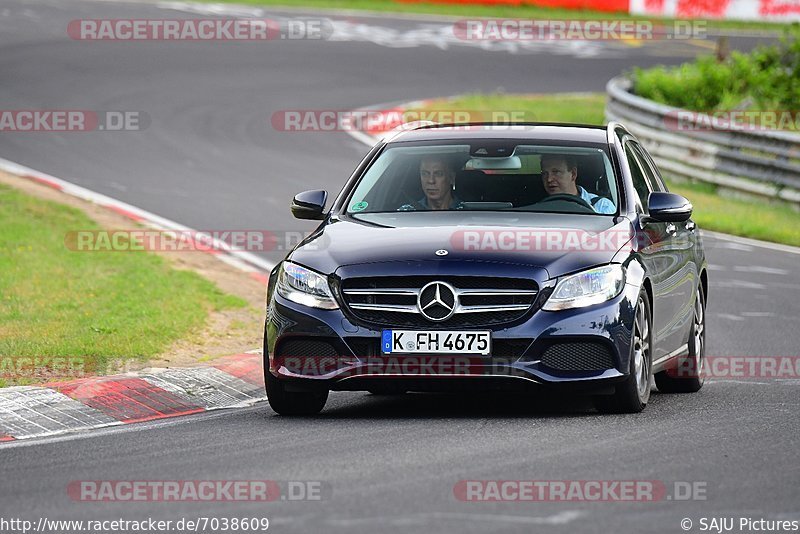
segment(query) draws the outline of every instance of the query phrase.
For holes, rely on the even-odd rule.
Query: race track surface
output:
[[[796,459],[800,382],[793,380],[712,380],[697,395],[655,395],[642,415],[597,416],[583,400],[431,395],[379,397],[358,393],[334,393],[319,418],[277,418],[267,405],[37,442],[0,445],[0,517],[79,519],[218,517],[268,517],[275,532],[681,532],[680,520],[716,516],[800,520],[800,471]],[[352,109],[360,106],[503,88],[507,92],[602,91],[607,80],[630,67],[679,63],[710,47],[691,43],[591,43],[488,51],[441,37],[447,22],[345,16],[335,18],[343,30],[338,41],[271,41],[266,43],[86,42],[70,40],[65,31],[69,20],[85,18],[183,18],[205,10],[187,5],[45,0],[6,0],[0,7],[0,108],[9,109],[137,110],[148,114],[151,123],[141,132],[0,133],[0,157],[46,172],[198,229],[254,229],[308,231],[313,225],[292,220],[287,203],[296,191],[325,187],[334,195],[368,148],[343,132],[286,133],[272,128],[271,114],[287,109]],[[711,283],[708,314],[708,354],[714,356],[797,356],[800,284],[794,275],[800,255],[707,236]],[[255,503],[75,502],[67,492],[69,482],[83,480],[247,480],[320,481],[325,490],[323,501]],[[672,490],[674,482],[701,483],[707,500],[616,503],[612,502],[475,503],[458,501],[453,488],[460,480],[658,480]],[[756,39],[732,39],[734,46],[750,48]],[[278,18],[298,14],[269,10],[263,15]],[[279,251],[263,255],[277,262]]]

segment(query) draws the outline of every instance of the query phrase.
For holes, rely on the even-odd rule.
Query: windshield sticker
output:
[[[364,210],[368,207],[368,203],[366,201],[362,201],[352,205],[350,209],[351,212],[359,212]]]

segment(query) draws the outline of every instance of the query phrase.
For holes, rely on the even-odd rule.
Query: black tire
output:
[[[682,357],[678,364],[677,370],[666,370],[655,374],[655,382],[660,392],[667,393],[691,393],[696,392],[702,388],[705,378],[702,367],[704,363],[706,346],[705,337],[705,321],[706,317],[704,289],[700,283],[695,299],[693,320],[688,342],[689,356]]]
[[[652,371],[652,318],[651,307],[646,293],[643,289],[638,298],[634,323],[633,341],[631,351],[629,374],[625,381],[615,387],[615,394],[595,397],[594,402],[596,409],[601,413],[639,413],[645,408],[649,400],[653,376]]]
[[[305,415],[314,415],[319,413],[325,406],[328,396],[328,390],[321,390],[302,392],[286,391],[285,383],[272,375],[269,371],[265,371],[265,382],[267,395],[270,406],[274,411],[280,415],[290,416]]]

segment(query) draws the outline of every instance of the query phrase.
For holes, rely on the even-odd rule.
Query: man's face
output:
[[[562,159],[557,158],[547,159],[542,159],[542,176],[544,187],[549,195],[558,194],[568,194],[577,195],[577,190],[576,183],[577,173],[576,169],[569,169],[566,162]]]
[[[429,201],[439,201],[449,195],[452,184],[452,178],[451,173],[444,161],[437,159],[425,159],[421,162],[420,169],[420,175],[421,185],[425,195]]]

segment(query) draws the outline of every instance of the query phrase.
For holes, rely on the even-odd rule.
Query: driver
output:
[[[409,204],[404,205],[399,209],[404,211],[417,209],[436,210],[448,210],[457,209],[462,202],[455,194],[455,171],[451,163],[446,157],[439,155],[429,155],[423,157],[420,162],[420,183],[425,196],[416,202],[416,206]]]
[[[575,159],[568,155],[554,154],[542,155],[541,164],[543,185],[548,195],[565,194],[578,196],[593,208],[596,213],[611,214],[616,212],[615,206],[609,199],[590,193],[576,183],[577,177],[577,163]]]

